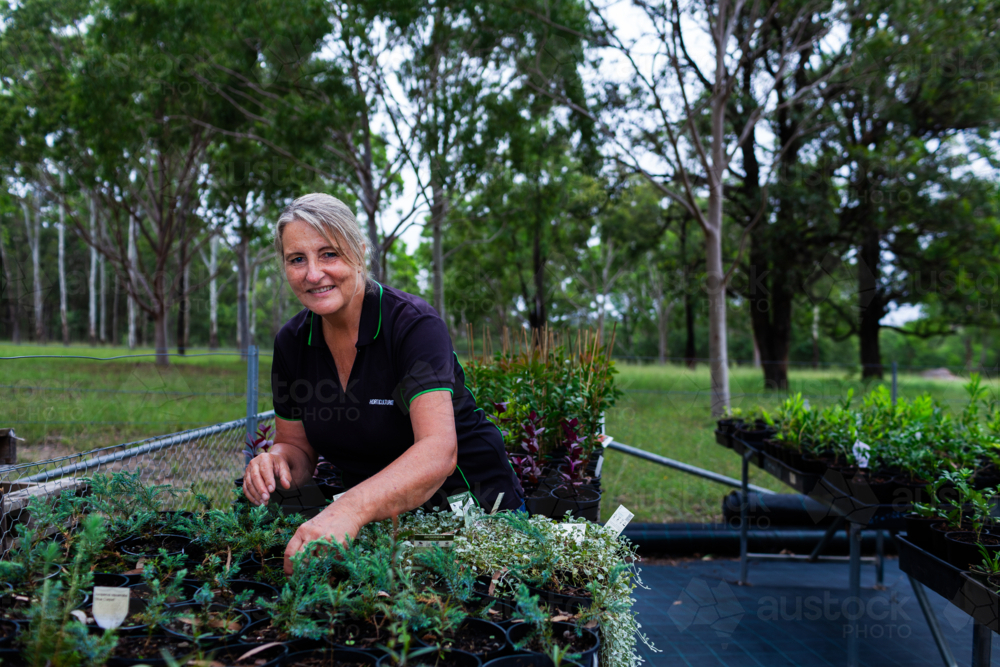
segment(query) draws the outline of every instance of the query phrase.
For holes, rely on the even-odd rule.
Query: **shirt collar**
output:
[[[372,281],[377,288],[377,292],[373,287],[366,289],[364,294],[358,334],[358,340],[356,344],[358,348],[369,344],[377,338],[381,329],[382,318],[381,307],[383,288],[379,283]],[[308,334],[307,345],[312,346],[320,346],[324,344],[321,318],[310,310],[308,318]]]

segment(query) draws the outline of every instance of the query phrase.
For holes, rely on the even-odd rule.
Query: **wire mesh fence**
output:
[[[197,506],[196,494],[204,495],[216,506],[227,501],[231,496],[235,480],[242,475],[246,462],[243,450],[248,428],[248,418],[232,421],[41,461],[0,467],[0,560],[9,549],[16,536],[15,525],[30,520],[30,501],[69,490],[84,490],[85,478],[100,473],[108,474],[121,471],[137,474],[145,485],[168,484],[190,491],[165,501],[164,510],[191,510]],[[258,413],[250,421],[250,430],[273,423],[273,411]]]

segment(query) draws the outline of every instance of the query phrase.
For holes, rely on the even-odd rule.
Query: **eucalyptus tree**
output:
[[[934,278],[954,269],[956,260],[986,269],[982,258],[986,249],[994,247],[996,204],[989,195],[996,183],[995,141],[1000,122],[995,110],[1000,99],[1000,41],[997,36],[1000,7],[988,2],[956,3],[943,0],[873,3],[868,9],[877,20],[855,22],[848,37],[869,62],[867,77],[839,80],[825,106],[832,119],[829,129],[820,136],[821,158],[840,193],[838,224],[850,242],[842,254],[856,257],[850,263],[854,273],[853,303],[844,308],[834,298],[827,306],[838,313],[838,335],[857,334],[863,377],[882,377],[882,365],[879,334],[890,306],[936,301],[962,303],[962,308],[951,308],[952,323],[933,321],[903,331],[926,336],[949,332],[956,323],[969,320],[966,299]]]
[[[725,190],[730,169],[740,147],[762,118],[812,93],[822,82],[822,78],[779,103],[775,99],[775,89],[790,76],[806,51],[814,50],[833,24],[841,5],[823,0],[807,3],[778,0],[750,3],[727,0],[713,3],[661,1],[638,3],[628,26],[613,22],[607,6],[589,2],[595,26],[587,35],[600,64],[602,56],[621,63],[627,76],[602,76],[596,96],[602,100],[596,112],[548,91],[572,109],[593,119],[606,137],[611,156],[647,178],[666,196],[685,209],[700,226],[705,240],[706,283],[709,305],[709,348],[713,415],[721,414],[729,403],[726,295],[732,268],[727,269],[723,254]],[[741,122],[729,117],[730,100],[743,79],[750,76],[756,104]],[[776,40],[769,27],[776,16],[788,14],[786,38]],[[691,45],[699,39],[710,45],[707,55],[694,51]],[[823,29],[811,29],[817,14],[823,15]],[[768,67],[757,66],[761,53],[768,53]]]

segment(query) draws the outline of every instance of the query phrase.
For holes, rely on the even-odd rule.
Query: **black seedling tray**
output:
[[[749,452],[749,461],[791,488],[829,508],[834,515],[843,515],[848,521],[872,528],[890,530],[904,530],[904,516],[910,512],[910,505],[885,505],[872,502],[874,495],[869,499],[855,497],[848,482],[840,472],[830,469],[824,474],[805,473],[766,453],[737,437],[715,430],[716,441],[742,456]]]
[[[896,540],[900,569],[928,588],[937,593],[982,624],[994,632],[1000,632],[1000,596],[983,582],[978,575],[963,571],[909,542],[903,537],[897,535]]]

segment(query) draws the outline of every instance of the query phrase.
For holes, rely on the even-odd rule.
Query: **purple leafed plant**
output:
[[[539,426],[543,418],[536,411],[532,410],[525,421],[520,424],[520,445],[525,454],[517,454],[511,453],[509,457],[516,473],[523,486],[528,485],[536,486],[539,482],[539,477],[543,474],[537,460],[540,450],[539,436],[546,430]],[[497,403],[498,413],[501,405],[506,409],[506,405]]]
[[[252,458],[263,452],[268,452],[273,444],[273,440],[267,438],[272,428],[271,426],[260,426],[256,432],[256,438],[251,441],[248,435],[243,452]]]
[[[565,436],[562,444],[566,451],[559,473],[562,481],[560,488],[570,488],[575,489],[584,483],[584,473],[587,462],[585,458],[584,447],[580,444],[582,440],[577,431],[579,424],[578,419],[574,418],[570,420],[562,420],[561,425]]]

